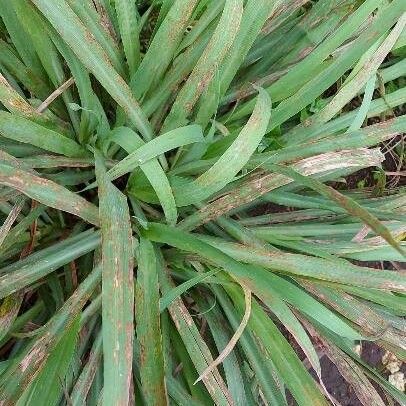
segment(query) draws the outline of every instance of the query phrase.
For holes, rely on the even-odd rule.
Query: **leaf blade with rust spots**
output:
[[[18,190],[27,196],[47,206],[73,214],[94,225],[99,225],[98,208],[83,198],[56,183],[33,174],[7,163],[0,162],[0,184],[2,184]]]
[[[17,201],[8,215],[6,219],[0,228],[0,248],[3,243],[9,232],[14,222],[18,217],[25,204],[25,198],[21,197],[20,196],[17,200]]]
[[[402,359],[404,358],[406,353],[404,347],[404,337],[399,334],[392,326],[396,320],[402,320],[394,315],[391,322],[386,321],[385,316],[380,314],[371,307],[368,302],[364,303],[348,294],[344,293],[322,286],[314,286],[308,282],[304,282],[306,289],[321,301],[325,303],[344,317],[352,321],[362,333],[364,337],[372,339],[380,346],[396,354]]]
[[[291,346],[273,322],[267,315],[256,300],[253,300],[250,320],[249,325],[253,334],[265,349],[265,353],[271,358],[276,368],[287,387],[291,392],[298,404],[302,406],[307,406],[311,398],[311,405],[327,406],[328,404],[321,392],[318,389],[312,377],[303,365]],[[228,285],[224,288],[230,296],[240,314],[244,311],[244,302],[242,296],[235,286]]]
[[[344,55],[336,60],[334,65],[328,64],[319,75],[314,76],[315,69],[322,65],[331,53],[354,34],[359,26],[379,5],[379,1],[374,0],[365,2],[342,24],[318,47],[279,80],[265,90],[274,95],[274,101],[282,101],[275,110],[274,120],[271,124],[276,126],[288,119],[314,100],[341,76],[356,62],[375,41],[389,29],[396,20],[402,7],[401,0],[386,8],[385,12],[381,14],[379,20],[367,26],[366,30],[357,39]],[[254,101],[250,100],[237,108],[233,115],[235,119],[240,118],[250,113],[253,108]]]
[[[257,103],[253,113],[249,120],[236,139],[223,155],[218,159],[212,167],[193,181],[183,186],[178,189],[174,188],[175,198],[178,206],[183,206],[202,201],[214,193],[219,191],[234,179],[234,178],[246,164],[253,153],[254,153],[265,134],[271,115],[271,101],[269,96],[264,90],[260,89]]]
[[[368,210],[364,209],[361,205],[351,198],[339,192],[330,186],[324,184],[316,179],[309,177],[303,175],[291,168],[279,165],[270,165],[270,169],[277,173],[283,174],[311,189],[332,200],[344,209],[350,214],[361,219],[367,225],[377,234],[387,241],[387,242],[405,257],[406,257],[406,253],[396,240],[393,237],[389,229],[373,215]]]
[[[396,292],[406,292],[406,277],[400,272],[384,270],[377,271],[376,269],[354,265],[347,261],[338,259],[328,259],[299,254],[294,254],[281,251],[277,252],[251,247],[247,248],[240,244],[236,244],[224,241],[217,238],[201,236],[198,238],[225,253],[239,262],[246,263],[262,267],[271,270],[306,278],[314,278],[322,280],[342,283],[348,285],[385,290]]]
[[[124,75],[123,51],[118,47],[117,38],[115,38],[105,25],[107,21],[103,21],[103,17],[99,16],[97,10],[92,6],[94,5],[78,0],[65,0],[69,6],[79,18],[86,27],[91,33],[107,55],[111,63],[120,75]]]
[[[37,112],[8,82],[2,74],[0,74],[0,100],[7,109],[13,114],[22,116],[28,119],[33,121],[39,125],[52,129],[61,131],[62,133],[66,132],[66,128],[63,128],[60,123],[53,122],[50,118]],[[4,6],[2,3],[2,7]]]
[[[370,268],[360,267],[343,260],[329,260],[291,253],[271,251],[237,244],[212,237],[206,237],[202,235],[186,233],[175,228],[156,223],[149,223],[148,229],[143,231],[144,235],[153,241],[164,243],[184,251],[194,253],[221,267],[237,278],[244,278],[245,284],[254,282],[259,272],[248,272],[245,264],[250,264],[276,271],[295,275],[301,277],[307,277],[340,282],[346,284],[352,284],[356,286],[373,287],[384,290],[391,290],[401,292],[406,292],[406,277],[399,272],[387,271],[376,271]],[[256,291],[250,283],[248,287],[254,292]]]
[[[17,405],[36,404],[44,404],[51,405],[56,404],[62,395],[66,383],[65,380],[76,347],[80,326],[80,318],[78,315],[76,319],[68,329],[64,331],[63,336],[49,355],[43,368],[35,380],[27,389],[20,398]]]
[[[240,0],[226,0],[225,6],[223,12],[216,28],[207,46],[184,85],[178,94],[176,99],[163,125],[164,131],[171,130],[179,126],[187,123],[187,120],[199,98],[212,81],[219,67],[224,59],[236,36],[239,28],[243,10],[243,2]]]
[[[0,378],[0,403],[5,406],[10,406],[15,405],[25,389],[30,385],[43,369],[51,351],[55,348],[62,338],[67,330],[73,325],[84,305],[100,281],[101,273],[101,266],[96,266],[93,270],[61,308],[45,325],[39,338],[26,346],[22,352],[17,356],[2,374]]]
[[[2,340],[8,332],[13,324],[19,312],[21,304],[23,299],[23,294],[18,293],[7,296],[4,300],[0,307],[0,340]]]
[[[84,366],[72,390],[71,395],[71,400],[73,405],[77,406],[84,405],[84,400],[86,399],[92,385],[94,378],[99,367],[101,363],[102,351],[102,334],[100,330],[95,339],[87,362]]]
[[[226,91],[229,87],[238,70],[241,66],[250,48],[251,48],[266,20],[275,6],[276,1],[264,0],[252,0],[245,3],[240,26],[233,43],[229,50],[227,55],[219,69],[219,84],[217,89],[217,82],[211,82],[207,90],[203,95],[199,105],[199,109],[197,115],[197,121],[205,126],[210,118],[215,112],[218,106],[218,102],[222,99]]]
[[[99,213],[101,221],[102,249],[102,322],[104,369],[103,405],[127,405],[130,398],[130,384],[132,377],[132,366],[134,319],[133,253],[129,210],[125,197],[108,179],[106,170],[100,154],[95,150],[96,170],[96,176],[99,187]]]
[[[96,78],[123,109],[130,119],[139,130],[145,140],[151,140],[153,137],[153,131],[151,126],[134,97],[130,89],[111,64],[108,57],[105,52],[97,42],[94,37],[82,23],[76,15],[64,0],[56,0],[51,3],[47,0],[32,0],[35,5],[54,27],[88,70],[93,73]]]
[[[271,173],[267,173],[264,175],[248,177],[236,190],[232,190],[223,196],[220,197],[189,216],[179,223],[179,228],[190,231],[200,225],[217,218],[231,210],[244,204],[251,202],[265,194],[273,190],[292,182],[290,178],[282,175],[278,176]],[[293,165],[294,169],[308,175],[314,175],[323,173],[328,171],[351,167],[358,168],[379,165],[383,159],[383,156],[379,150],[360,149],[354,150],[325,153],[299,161]]]
[[[294,284],[272,273],[259,268],[232,261],[232,257],[244,262],[250,262],[248,258],[255,254],[256,250],[239,245],[233,250],[225,250],[230,257],[225,257],[219,254],[216,249],[211,249],[204,244],[200,244],[191,234],[179,234],[175,229],[169,230],[164,230],[165,226],[158,225],[158,229],[155,229],[156,224],[150,224],[147,232],[148,238],[172,245],[179,249],[197,254],[211,263],[215,263],[231,274],[242,279],[264,303],[268,304],[271,309],[276,311],[276,315],[284,318],[284,323],[288,322],[284,307],[275,303],[279,296],[300,311],[317,320],[338,335],[354,340],[363,338],[360,334],[338,316],[312,297],[301,290]],[[339,264],[324,260],[315,259],[314,263],[310,263],[311,259],[304,256],[296,256],[292,254],[281,253],[281,258],[286,257],[278,265],[277,260],[268,266],[273,270],[283,270],[295,273],[301,272],[306,276],[314,278],[316,269],[330,268],[330,277],[339,278],[346,283],[360,283],[358,275],[362,273],[362,279],[369,280],[375,276],[380,277],[380,272],[375,272],[366,268],[357,267],[345,263]],[[295,325],[295,321],[290,320],[291,332],[299,339],[301,344],[307,348],[306,352],[311,353],[311,347],[299,327]],[[387,283],[393,282],[393,272],[381,271],[385,273]],[[212,244],[217,248],[224,249],[224,244],[219,244],[218,240],[214,240]],[[259,265],[268,267],[265,262],[255,262]],[[377,281],[371,281],[372,286],[377,286]],[[313,353],[313,362],[317,362]],[[403,278],[403,286],[405,286],[405,278]],[[335,275],[339,270],[341,275]],[[242,252],[247,253],[243,258]]]
[[[327,106],[324,107],[319,113],[312,117],[311,122],[319,124],[324,123],[332,118],[341,111],[343,107],[353,99],[356,95],[366,84],[371,76],[374,76],[387,55],[391,50],[402,32],[406,24],[406,15],[404,12],[400,17],[395,26],[390,32],[383,42],[373,54],[370,58],[365,61],[364,65],[357,71],[358,66],[355,67],[353,72]]]
[[[136,330],[137,336],[140,346],[140,366],[141,386],[144,397],[147,404],[156,405],[163,405],[167,403],[167,396],[161,332],[160,323],[158,269],[158,263],[152,243],[141,237],[138,252],[138,264],[135,305],[137,310],[136,317]]]
[[[307,321],[304,321],[305,325],[318,344],[319,343],[327,356],[336,366],[340,373],[351,386],[361,403],[365,406],[372,405],[381,406],[385,405],[382,399],[374,387],[364,374],[361,368],[347,355],[333,344],[319,334],[317,332]]]
[[[165,71],[171,62],[184,33],[189,23],[190,17],[199,0],[177,0],[170,6],[172,2],[167,2],[166,6],[170,7],[169,11],[160,25],[141,63],[132,80],[132,86],[137,97],[141,98],[149,91],[150,87],[161,79]],[[164,47],[161,45],[165,43]]]
[[[137,9],[135,3],[130,0],[117,0],[114,4],[116,11],[119,24],[120,35],[122,40],[127,62],[129,69],[129,73],[130,79],[134,74],[139,64],[140,60],[140,54],[139,31],[137,17]]]
[[[94,250],[100,243],[100,233],[89,230],[59,242],[49,247],[43,249],[9,265],[4,267],[0,271],[0,298],[4,298],[8,295],[21,290],[45,276],[58,269],[58,268],[83,255]]]
[[[207,345],[202,338],[193,320],[186,307],[180,298],[177,298],[168,308],[169,313],[179,333],[198,374],[200,374],[213,362],[213,358]],[[211,396],[215,404],[220,405],[232,405],[233,403],[227,388],[217,368],[216,368],[203,378],[203,382]],[[160,268],[160,276],[161,288],[164,294],[172,289],[172,282],[163,265]],[[162,257],[158,260],[162,261]]]

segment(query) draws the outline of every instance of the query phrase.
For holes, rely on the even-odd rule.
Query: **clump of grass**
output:
[[[339,191],[331,186],[360,169],[380,167],[384,157],[379,146],[400,136],[406,129],[406,117],[391,114],[406,101],[405,87],[395,85],[405,73],[404,0],[330,0],[316,1],[226,0],[98,1],[60,0],[0,0],[0,208],[3,224],[0,229],[0,404],[179,405],[287,405],[289,393],[299,405],[326,405],[334,401],[321,380],[320,351],[333,361],[363,405],[406,404],[406,396],[360,358],[354,347],[361,341],[371,341],[405,360],[406,277],[403,271],[379,270],[366,266],[365,261],[403,261],[405,253],[404,187],[388,190],[381,185],[379,197],[367,188]],[[265,210],[271,202],[278,210]],[[387,399],[377,394],[379,385]]]

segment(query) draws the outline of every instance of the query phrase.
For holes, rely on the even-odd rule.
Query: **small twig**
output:
[[[353,242],[359,242],[363,241],[368,234],[371,230],[368,226],[364,225],[351,240]]]
[[[71,261],[69,264],[70,270],[71,271],[72,285],[75,291],[78,285],[78,281],[77,272],[75,261]]]
[[[398,271],[405,272],[402,268],[398,263],[394,261],[390,261],[390,262],[394,268]]]
[[[403,172],[385,172],[386,175],[391,176],[406,176],[406,172],[402,171]]]
[[[45,101],[44,100],[36,110],[39,113],[43,113],[53,101],[67,89],[76,81],[72,77],[65,82],[47,97]]]
[[[183,363],[182,362],[178,364],[173,372],[173,377],[175,377],[182,371],[183,367]]]
[[[401,139],[397,141],[396,141],[394,145],[390,145],[392,142],[392,140],[385,144],[384,149],[383,147],[382,152],[385,156],[387,153],[391,153],[402,141],[402,139]]]
[[[0,228],[0,247],[4,241],[14,222],[16,220],[24,206],[25,202],[25,198],[23,197],[19,197],[12,210],[11,210],[3,224]]]

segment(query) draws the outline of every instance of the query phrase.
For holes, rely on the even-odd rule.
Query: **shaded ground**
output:
[[[322,371],[322,377],[325,387],[335,400],[342,406],[363,406],[361,402],[358,399],[353,389],[341,375],[335,365],[329,360],[327,356],[322,356],[320,360]],[[384,368],[382,364],[382,358],[385,352],[385,351],[373,343],[367,342],[363,342],[361,356],[363,360],[371,366],[375,368],[387,378],[389,374],[388,372],[384,372]],[[382,390],[376,385],[372,383],[377,391],[381,396],[385,404],[389,404]],[[289,395],[288,400],[289,406],[295,406],[298,404]],[[401,368],[402,372],[406,373],[406,366],[404,363]]]
[[[343,406],[362,406],[362,403],[359,401],[352,388],[339,373],[335,365],[325,356],[321,360],[322,374],[323,380],[326,387],[330,394]],[[361,356],[368,364],[379,369],[382,367],[381,361],[384,351],[373,343],[364,342],[363,345]],[[382,394],[378,387],[376,387],[378,393]]]

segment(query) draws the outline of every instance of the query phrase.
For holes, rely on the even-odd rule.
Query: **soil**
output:
[[[322,375],[323,381],[329,393],[343,406],[362,406],[362,403],[358,399],[352,388],[340,374],[335,365],[325,356],[321,360]],[[378,370],[382,368],[381,360],[384,353],[384,350],[372,343],[365,342],[363,344],[361,356],[365,362],[372,366],[377,368]],[[380,395],[384,396],[379,387],[375,387]],[[385,397],[382,398],[386,404]]]
[[[335,365],[325,355],[320,358],[320,363],[322,371],[322,378],[325,386],[330,395],[337,401],[339,406],[364,406],[358,399],[353,389],[341,375]],[[371,366],[375,368],[387,378],[389,373],[385,372],[382,363],[382,358],[385,352],[384,350],[373,343],[369,342],[363,342],[361,356],[363,360]],[[382,390],[372,382],[375,388],[383,400],[384,404],[389,404]],[[297,404],[293,398],[288,393],[288,402],[289,406],[296,406]],[[406,373],[406,364],[403,364],[401,368],[402,372]],[[396,402],[394,406],[400,406]],[[316,379],[315,372],[313,374]]]

